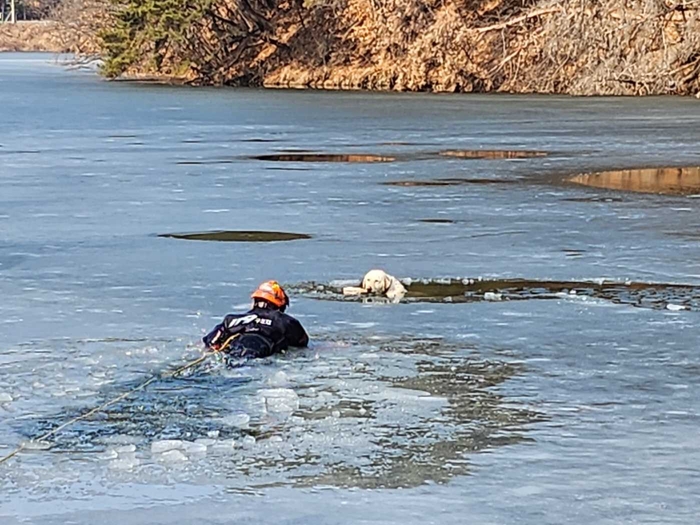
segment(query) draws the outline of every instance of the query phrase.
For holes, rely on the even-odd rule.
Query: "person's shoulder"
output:
[[[283,319],[288,320],[286,321],[299,322],[296,318],[289,314],[284,312],[276,311],[276,314],[280,316]]]
[[[229,322],[234,321],[238,319],[244,318],[251,315],[253,312],[252,310],[244,313],[230,313],[225,316],[224,319],[225,322]]]

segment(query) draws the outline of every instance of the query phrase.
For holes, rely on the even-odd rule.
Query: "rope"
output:
[[[227,348],[229,345],[239,334],[234,334],[226,340],[219,350],[213,352],[207,353],[200,357],[183,365],[171,372],[163,372],[149,378],[134,388],[102,404],[79,416],[75,417],[31,441],[45,441],[67,427],[79,421],[87,419],[97,413],[120,401],[124,400],[132,394],[143,389],[152,383],[158,380],[171,378],[197,366],[203,362],[211,355]],[[23,443],[8,454],[0,458],[0,465],[22,452],[27,446]]]

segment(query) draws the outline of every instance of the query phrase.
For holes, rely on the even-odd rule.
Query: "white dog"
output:
[[[407,291],[401,282],[396,278],[379,269],[375,269],[370,271],[364,276],[361,287],[349,287],[343,288],[344,295],[351,295],[372,294],[385,296],[393,302],[398,304],[405,295]]]

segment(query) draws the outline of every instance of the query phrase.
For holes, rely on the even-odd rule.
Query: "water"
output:
[[[197,339],[226,313],[246,306],[253,285],[273,277],[293,286],[292,309],[313,335],[311,348],[231,370],[215,360],[182,378],[160,380],[89,421],[79,422],[0,467],[1,523],[348,523],[599,523],[692,523],[700,511],[699,390],[700,359],[697,299],[700,286],[700,200],[684,196],[626,193],[569,184],[566,177],[597,170],[700,165],[700,105],[684,98],[576,99],[559,97],[455,96],[195,89],[102,82],[89,71],[66,71],[42,55],[0,55],[0,418],[0,454],[129,389],[150,375],[197,357]],[[401,305],[329,300],[310,293],[303,283],[359,280],[365,271],[376,266],[423,284],[438,301],[411,300]],[[285,242],[212,242],[162,237],[166,233],[232,232],[290,232],[311,237]],[[391,158],[385,162],[286,162],[254,157],[301,152]],[[547,157],[476,159],[434,153],[479,150],[548,151]],[[480,277],[501,287],[460,289],[466,300],[446,302],[439,291],[453,281]],[[475,182],[433,186],[384,183],[465,179]],[[562,283],[593,292],[571,294],[550,284]],[[617,282],[611,289],[574,283]],[[655,283],[638,290],[624,283]]]

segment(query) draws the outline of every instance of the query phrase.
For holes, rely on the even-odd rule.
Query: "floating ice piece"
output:
[[[235,441],[232,439],[227,439],[223,440],[220,440],[215,442],[212,446],[213,449],[222,450],[233,450],[235,447]]]
[[[670,303],[666,305],[666,309],[670,311],[680,311],[685,310],[688,308],[686,306],[673,304]]]
[[[218,438],[220,434],[220,431],[218,430],[211,430],[213,431],[208,431],[207,434],[208,437],[214,439]]]
[[[13,401],[13,397],[8,393],[4,392],[0,392],[0,404],[2,404],[9,403]]]
[[[129,457],[125,458],[119,458],[114,460],[109,463],[109,468],[117,470],[132,470],[140,464],[140,459],[133,457]]]
[[[185,447],[184,449],[186,453],[191,454],[205,454],[207,450],[208,446],[202,443],[192,442],[185,442]]]
[[[259,394],[263,401],[264,402],[265,410],[272,413],[286,413],[296,411],[299,407],[299,399],[297,394],[291,389],[278,388],[274,389],[265,389],[260,391]]]
[[[141,441],[140,437],[121,434],[116,435],[104,437],[101,441],[106,444],[117,446],[133,444],[140,442]]]
[[[246,435],[242,440],[242,445],[245,447],[249,447],[255,445],[257,440],[254,436]]]
[[[243,413],[237,414],[223,417],[221,420],[222,423],[228,426],[239,428],[246,428],[250,420],[250,415]]]
[[[484,299],[487,301],[501,301],[503,297],[503,295],[499,293],[489,292],[485,292],[484,295]]]
[[[40,441],[31,440],[25,441],[22,445],[24,450],[33,450],[38,451],[47,450],[51,448],[52,444],[47,441]]]
[[[268,381],[268,385],[276,387],[282,387],[288,385],[289,381],[288,377],[286,373],[282,371],[277,371]]]
[[[115,446],[114,451],[121,455],[122,454],[134,453],[136,450],[136,446],[132,444],[128,445],[127,445],[116,447]]]
[[[159,440],[161,441],[156,441],[151,444],[151,453],[156,454],[160,454],[174,450],[180,450],[185,448],[185,443],[180,440]]]
[[[188,457],[183,453],[179,450],[170,450],[161,454],[159,459],[166,462],[183,462],[188,461]]]
[[[202,445],[206,447],[210,447],[216,444],[218,442],[214,439],[208,438],[206,438],[195,439],[194,443]]]
[[[101,459],[108,460],[118,459],[118,454],[116,450],[112,449],[107,449],[105,452],[100,455]]]

